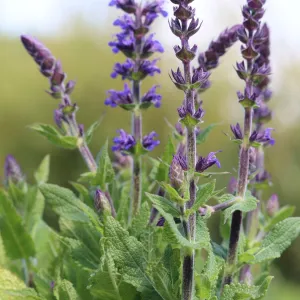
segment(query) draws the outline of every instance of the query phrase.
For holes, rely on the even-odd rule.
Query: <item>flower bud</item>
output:
[[[170,166],[169,172],[169,176],[171,184],[176,190],[178,190],[182,187],[184,180],[184,169],[182,165],[184,161],[182,157],[178,154],[177,154],[173,156],[173,159]]]
[[[8,184],[9,181],[11,181],[16,184],[22,182],[24,178],[20,167],[16,160],[15,159],[12,155],[8,155],[6,158],[5,162],[4,171],[5,180]]]
[[[267,203],[267,211],[268,215],[272,217],[272,216],[276,215],[275,214],[279,209],[279,203],[278,196],[275,194],[273,194],[270,198]]]
[[[109,202],[109,201],[104,193],[99,189],[97,189],[95,194],[94,201],[94,205],[97,212],[101,214],[111,214],[111,206]]]

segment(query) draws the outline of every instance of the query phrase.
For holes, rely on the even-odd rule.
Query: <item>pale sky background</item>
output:
[[[66,34],[71,28],[70,21],[75,18],[86,21],[99,31],[114,32],[111,24],[114,17],[123,14],[120,10],[108,7],[109,0],[0,0],[0,35],[16,37],[23,33],[33,35],[37,37]],[[290,99],[289,106],[283,103],[278,103],[279,109],[286,114],[281,114],[282,123],[297,123],[300,116],[300,85],[297,78],[289,83],[289,88],[287,89],[284,82],[285,74],[284,67],[292,67],[296,60],[300,66],[300,0],[267,0],[265,19],[271,28],[272,62],[273,73],[272,80],[275,92],[280,92],[282,97]],[[201,47],[206,47],[211,39],[215,39],[222,30],[241,21],[241,8],[246,0],[194,0],[193,5],[197,7],[197,14],[203,22],[202,28],[195,38],[195,43]],[[178,40],[169,33],[168,26],[162,21],[160,25],[165,24],[159,31],[158,37],[169,49]],[[167,0],[167,11],[172,12],[172,3]]]

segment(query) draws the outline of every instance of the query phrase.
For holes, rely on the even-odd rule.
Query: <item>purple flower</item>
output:
[[[154,74],[156,73],[160,73],[160,69],[156,66],[156,61],[157,63],[158,59],[156,59],[151,61],[147,60],[143,60],[141,64],[140,63],[139,72],[142,74],[141,79],[145,78],[147,75],[152,76],[156,75]]]
[[[112,151],[128,151],[136,145],[136,142],[133,136],[127,133],[122,129],[119,129],[121,130],[116,131],[120,133],[120,136],[114,138],[113,141],[115,145],[113,146],[112,147]]]
[[[4,174],[5,180],[8,184],[9,181],[11,181],[14,183],[18,183],[22,181],[23,181],[24,177],[22,173],[21,169],[15,158],[11,155],[7,155],[4,166]]]
[[[168,14],[163,8],[163,6],[165,2],[165,0],[153,0],[150,2],[151,1],[146,2],[146,3],[143,8],[142,13],[142,14],[147,16],[148,15],[152,15],[152,16],[157,14],[161,14],[163,17],[167,17],[168,15]]]
[[[150,34],[146,40],[145,40],[142,51],[142,58],[147,58],[153,54],[153,53],[158,52],[163,53],[164,51],[163,47],[162,46],[159,41],[155,40],[153,40],[154,34]]]
[[[235,125],[230,125],[231,131],[233,132],[235,139],[240,140],[244,139],[243,138],[243,133],[239,123],[238,123],[234,126]]]
[[[115,7],[119,8],[128,13],[135,13],[137,6],[135,0],[111,0],[109,4],[109,6],[117,6]]]
[[[158,86],[159,85],[154,85],[146,94],[145,93],[141,99],[141,102],[144,103],[151,103],[157,108],[159,108],[161,105],[161,99],[162,99],[161,95],[157,94],[156,95],[156,90]]]
[[[267,212],[269,216],[273,217],[275,214],[279,209],[280,208],[278,196],[275,194],[273,194],[269,199],[267,202],[267,207],[266,205]]]
[[[117,53],[120,51],[124,53],[127,57],[132,58],[134,57],[135,51],[135,40],[134,36],[132,32],[122,32],[115,35],[116,36],[116,40],[111,42],[109,42],[109,46],[112,47],[112,51],[115,53]]]
[[[197,163],[196,164],[196,171],[200,173],[203,172],[210,167],[214,165],[216,165],[219,169],[221,166],[221,165],[215,154],[221,151],[216,151],[218,152],[210,152],[207,157],[204,157],[200,156]]]
[[[250,137],[250,142],[254,142],[254,141],[262,144],[265,146],[272,146],[275,144],[275,140],[276,139],[272,138],[271,134],[273,130],[273,128],[266,128],[265,130],[255,131],[254,130]]]
[[[147,150],[150,151],[151,151],[157,146],[160,144],[160,141],[154,139],[159,135],[155,132],[153,131],[147,135],[143,137],[142,142],[143,147]]]
[[[109,90],[108,93],[110,94],[108,98],[105,101],[105,105],[111,106],[112,107],[116,107],[121,104],[132,104],[133,102],[131,89],[129,87],[127,83],[125,83],[124,86],[124,90],[122,91]]]
[[[121,76],[123,80],[131,77],[132,71],[133,71],[134,63],[131,59],[127,58],[127,59],[124,64],[117,63],[115,64],[114,69],[114,70],[111,75],[112,78],[116,78],[119,74]]]
[[[134,31],[135,27],[135,25],[134,21],[132,17],[126,14],[120,17],[116,20],[115,20],[113,24],[114,26],[118,26],[126,32]]]

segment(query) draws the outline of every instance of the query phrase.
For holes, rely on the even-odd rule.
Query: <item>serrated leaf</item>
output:
[[[95,212],[91,208],[87,206],[74,195],[73,192],[65,188],[60,187],[56,185],[50,184],[44,184],[40,186],[40,189],[45,198],[46,201],[51,207],[55,213],[64,218],[75,221],[87,222],[91,219],[96,225],[98,222],[98,218]]]
[[[76,291],[71,282],[65,279],[57,281],[54,288],[54,294],[57,300],[78,300],[79,298],[79,297]]]
[[[283,251],[287,249],[295,238],[299,235],[300,231],[300,217],[293,217],[284,220],[278,223],[271,229],[267,235],[263,240],[259,251],[255,255],[255,259],[250,263],[258,263],[266,261],[280,257]]]
[[[8,270],[4,269],[0,267],[0,299],[3,300],[22,300],[20,299],[29,300],[41,300],[41,298],[37,296],[35,290],[30,288],[26,288],[26,286],[23,281],[22,281],[15,275]]]
[[[50,155],[46,155],[40,164],[38,168],[34,174],[35,179],[36,181],[39,185],[47,182],[49,178],[50,162]]]
[[[210,182],[201,186],[196,195],[196,199],[195,202],[191,208],[191,209],[188,210],[188,214],[190,214],[196,212],[202,206],[212,197],[215,187],[215,180],[214,180]]]
[[[189,200],[187,199],[182,198],[176,190],[170,184],[163,182],[159,182],[159,185],[168,193],[171,200],[179,204],[184,204],[184,203]]]
[[[106,141],[106,142],[102,148],[98,159],[98,167],[96,175],[92,182],[93,185],[99,185],[104,191],[106,183],[110,183],[114,180],[115,176],[115,175],[111,160],[109,156],[108,149],[108,141]]]
[[[165,212],[162,208],[158,206],[154,206],[158,211],[164,218],[166,222],[165,222],[163,234],[164,234],[164,239],[168,242],[174,247],[198,248],[200,248],[199,244],[192,243],[187,240],[181,233],[178,228],[178,227],[173,218],[173,216]]]
[[[110,254],[114,262],[119,273],[123,275],[123,280],[139,289],[147,288],[151,287],[155,289],[155,286],[149,277],[147,273],[147,262],[143,254],[145,253],[142,243],[138,241],[135,237],[130,236],[128,232],[124,229],[121,226],[114,218],[108,216],[105,223],[105,236],[107,243],[107,250]],[[155,291],[159,294],[158,290]]]
[[[145,201],[142,205],[140,210],[138,214],[133,218],[131,226],[129,231],[131,236],[132,235],[134,236],[138,239],[148,225],[149,224],[150,210],[149,204],[146,202]]]
[[[247,284],[233,283],[229,285],[225,285],[224,288],[223,293],[221,297],[221,300],[229,300],[258,299],[262,299],[265,295],[269,286],[270,283],[273,277],[269,276],[264,279],[264,280],[260,286],[248,285]]]
[[[176,206],[175,207],[174,203],[165,198],[158,195],[147,193],[145,193],[146,195],[154,206],[158,206],[162,208],[166,213],[170,214],[174,217],[180,217],[180,212]]]
[[[284,206],[278,211],[276,213],[269,221],[265,226],[264,229],[264,231],[268,232],[273,226],[287,218],[292,216],[295,210],[295,207],[293,206]]]
[[[198,214],[197,213],[196,220],[196,243],[200,245],[198,246],[202,248],[209,248],[210,244],[210,236],[208,228],[205,220]]]
[[[256,257],[252,254],[248,252],[245,252],[241,253],[238,257],[238,259],[239,263],[243,264],[244,263],[251,263],[251,260],[252,262],[255,258]]]
[[[24,226],[21,218],[18,214],[10,201],[6,195],[0,190],[0,230],[6,254],[12,259],[19,259],[33,257],[35,254],[35,250],[33,241],[31,237]]]
[[[94,133],[99,126],[102,120],[103,119],[101,119],[97,121],[92,124],[85,133],[85,140],[87,144],[91,144],[90,143],[92,140]]]
[[[45,124],[34,124],[28,127],[38,132],[45,137],[53,144],[60,147],[67,149],[75,149],[77,148],[78,138],[73,136],[64,136],[53,126]]]
[[[205,142],[211,132],[215,127],[219,125],[220,124],[210,124],[209,126],[202,130],[200,132],[197,136],[196,142],[198,143],[196,144],[201,144]]]
[[[237,199],[236,198],[237,202],[228,208],[224,210],[224,223],[227,221],[234,212],[234,211],[238,210],[244,212],[249,212],[256,209],[257,205],[257,199],[254,197],[248,197],[245,199]]]

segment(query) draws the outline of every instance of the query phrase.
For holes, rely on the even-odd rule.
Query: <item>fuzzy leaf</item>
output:
[[[209,135],[214,128],[220,124],[210,124],[209,126],[202,130],[200,132],[197,136],[197,139],[196,140],[197,144],[201,144],[205,142],[207,139]]]
[[[95,223],[97,223],[98,218],[95,212],[78,199],[73,193],[73,192],[65,188],[60,187],[56,185],[50,184],[43,184],[40,189],[45,198],[46,202],[50,205],[54,212],[58,214],[61,217],[71,220],[75,221],[88,222],[90,218]]]
[[[100,156],[98,160],[98,167],[96,177],[92,180],[92,184],[95,185],[100,185],[100,186],[104,191],[106,183],[110,183],[114,180],[115,176],[115,175],[111,160],[109,156],[108,149],[108,142],[107,140],[104,146],[103,146],[99,155]]]
[[[34,174],[35,179],[36,181],[39,185],[47,182],[49,178],[50,162],[50,156],[48,155],[46,155],[40,164],[38,168]]]
[[[171,138],[169,137],[162,156],[161,158],[162,160],[159,165],[158,168],[156,179],[158,181],[167,181],[168,177],[169,169],[166,164],[170,165],[174,154],[176,150],[175,149],[174,145]]]
[[[255,255],[255,259],[251,263],[258,263],[269,260],[277,258],[287,249],[295,238],[299,235],[300,231],[300,217],[291,217],[293,218],[288,218],[276,224],[270,231],[267,235],[262,242],[260,249]]]
[[[225,285],[221,299],[222,300],[231,300],[262,299],[265,295],[266,293],[270,283],[273,277],[269,276],[264,279],[264,280],[261,285],[257,286],[237,283],[233,283],[229,285]]]
[[[166,222],[164,226],[164,237],[168,243],[169,242],[172,246],[176,247],[197,248],[201,247],[197,244],[193,244],[186,239],[181,233],[178,228],[178,227],[173,218],[173,216],[167,213],[161,208],[158,206],[154,206],[165,219]]]
[[[54,294],[57,300],[78,300],[79,298],[79,297],[71,282],[65,279],[61,280],[60,280],[55,284],[54,293]]]
[[[6,195],[0,190],[0,230],[6,254],[12,259],[17,259],[28,258],[35,255],[35,250],[33,241],[31,237],[27,231],[23,223],[21,218]]]
[[[67,149],[75,149],[77,148],[78,138],[73,136],[64,136],[53,126],[45,124],[34,124],[30,126],[30,128],[38,132],[45,137],[53,144],[60,147]]]
[[[210,247],[210,236],[208,228],[205,220],[201,216],[197,214],[196,219],[196,243],[200,245],[201,247],[206,248],[206,249]]]
[[[267,233],[273,226],[287,218],[292,216],[295,210],[295,207],[293,206],[284,206],[271,218],[264,228],[264,229]]]
[[[148,225],[149,221],[150,213],[150,208],[148,203],[146,202],[144,202],[141,207],[140,211],[139,212],[133,219],[132,224],[130,228],[130,235],[132,235],[136,237],[138,239]]]
[[[70,182],[70,183],[73,187],[79,194],[80,195],[80,199],[89,206],[94,205],[92,197],[91,197],[89,192],[87,188],[83,185],[79,183],[75,182]]]
[[[36,293],[34,289],[30,288],[26,288],[26,286],[23,281],[22,281],[15,275],[8,270],[4,269],[0,267],[0,299],[3,300],[22,300],[20,299],[29,300],[41,300],[41,299]]]
[[[234,211],[239,210],[243,212],[249,212],[256,209],[257,205],[257,200],[255,197],[249,196],[244,199],[246,200],[241,199],[231,206],[224,211],[224,223],[228,220],[233,213]]]
[[[87,144],[90,144],[91,140],[92,142],[92,138],[94,134],[94,133],[99,126],[102,120],[101,118],[101,120],[94,122],[88,129],[85,133],[85,140]]]
[[[148,193],[145,193],[153,205],[161,207],[166,213],[170,214],[174,217],[180,217],[180,212],[176,206],[172,202],[165,198],[160,196]]]
[[[189,200],[187,199],[183,199],[176,190],[171,185],[164,182],[159,182],[159,183],[164,190],[168,193],[171,200],[179,204],[182,204]]]
[[[191,209],[188,210],[188,214],[190,214],[196,212],[202,206],[212,197],[215,187],[215,180],[214,180],[210,182],[201,186],[197,193],[195,202],[191,208]]]

